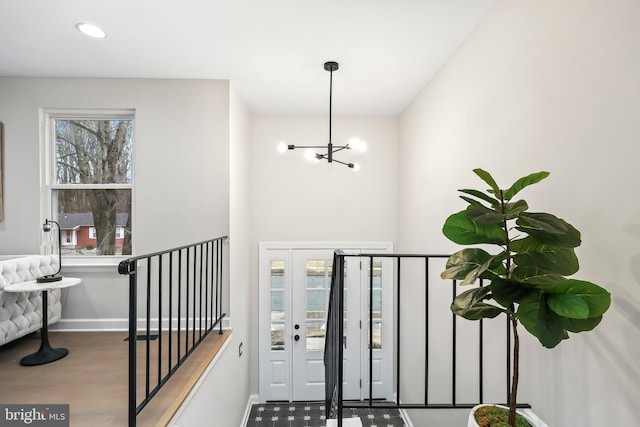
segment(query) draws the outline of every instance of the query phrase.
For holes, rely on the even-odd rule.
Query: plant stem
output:
[[[513,370],[511,390],[510,394],[509,425],[512,427],[516,427],[516,416],[517,394],[519,375],[519,337],[517,329],[518,321],[512,317],[512,327],[514,340],[513,355]],[[514,309],[512,306],[512,312]]]
[[[517,328],[518,324],[517,318],[515,316],[515,305],[512,303],[510,307],[511,311],[510,317],[512,324],[512,329],[514,341],[513,354],[513,369],[512,380],[509,403],[509,417],[508,424],[512,427],[516,427],[517,390],[518,389],[519,371],[519,337]],[[507,253],[506,266],[506,278],[509,279],[511,275],[511,257],[509,231],[506,216],[506,203],[502,189],[500,192],[500,197],[502,212],[505,216],[503,221],[503,225],[505,232],[505,248]]]

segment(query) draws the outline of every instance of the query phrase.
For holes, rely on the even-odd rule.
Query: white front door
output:
[[[292,299],[293,343],[292,378],[293,400],[305,401],[323,400],[325,392],[324,350],[326,326],[326,319],[333,263],[333,250],[298,249],[293,251],[293,278]],[[343,388],[345,396],[350,399],[357,399],[360,395],[360,344],[359,323],[349,321],[350,317],[360,321],[360,310],[358,298],[349,298],[349,295],[360,295],[360,270],[357,259],[347,258],[345,262],[345,305],[344,370],[344,383]]]
[[[260,244],[260,351],[260,400],[312,401],[324,399],[324,346],[328,300],[334,249],[343,249],[346,253],[373,252],[391,252],[392,244],[265,244]],[[345,398],[357,400],[368,397],[368,342],[369,270],[368,261],[352,257],[345,257],[345,283],[344,391]],[[391,375],[392,369],[392,337],[390,333],[392,321],[392,290],[391,267],[388,275],[381,275],[383,261],[374,261],[374,379],[374,398],[390,398],[392,391]],[[379,308],[383,298],[389,299],[382,312]]]

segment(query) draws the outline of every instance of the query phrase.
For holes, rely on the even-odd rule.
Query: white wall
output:
[[[396,226],[397,121],[393,119],[333,118],[333,143],[337,145],[346,143],[353,137],[357,137],[368,143],[368,149],[365,153],[343,152],[335,154],[336,159],[361,163],[361,170],[357,172],[342,165],[323,162],[316,164],[305,159],[303,150],[288,151],[282,154],[276,151],[278,142],[303,145],[326,145],[328,141],[328,118],[290,117],[274,117],[256,116],[252,121],[253,208],[256,240],[324,240],[341,241],[367,238],[371,240],[395,240]]]
[[[396,241],[397,221],[397,119],[333,118],[333,143],[340,146],[355,136],[367,142],[368,150],[364,153],[338,153],[337,158],[344,161],[358,161],[362,167],[358,172],[338,164],[312,164],[307,161],[302,150],[289,151],[282,154],[275,149],[279,142],[302,145],[326,145],[328,141],[328,117],[279,117],[253,116],[251,123],[251,222],[253,226],[251,244],[251,263],[246,267],[250,269],[252,286],[250,298],[252,334],[251,348],[258,349],[258,241],[306,241],[310,242],[347,241]],[[252,393],[258,393],[258,353],[252,350]]]
[[[4,124],[4,221],[0,221],[0,255],[38,253],[40,230],[43,220],[40,213],[39,108],[105,109],[114,108],[135,108],[135,208],[134,226],[135,254],[142,254],[229,234],[229,84],[225,81],[201,80],[98,79],[0,78],[0,119]],[[88,268],[70,267],[63,261],[62,273],[83,278],[83,284],[67,291],[63,316],[66,321],[85,319],[121,319],[127,317],[127,278],[117,274],[116,264],[107,268]]]
[[[251,326],[249,320],[251,310],[246,309],[250,290],[249,271],[247,267],[250,243],[250,209],[249,172],[249,127],[250,115],[232,86],[230,92],[230,137],[229,156],[231,189],[230,198],[230,276],[231,324],[233,331],[221,354],[217,356],[215,362],[208,372],[201,378],[197,388],[169,425],[176,426],[196,426],[205,424],[214,427],[241,426],[250,393],[250,355],[258,346],[253,347],[249,341]],[[241,342],[243,346],[243,354],[238,353]]]
[[[574,335],[553,350],[545,350],[529,337],[524,340],[520,400],[531,403],[538,414],[551,426],[635,426],[640,377],[640,309],[640,205],[637,195],[640,121],[636,118],[640,101],[640,57],[636,54],[640,41],[640,3],[632,0],[594,1],[502,0],[400,118],[399,159],[399,251],[450,252],[458,249],[440,233],[446,216],[466,206],[456,195],[459,188],[482,188],[484,184],[470,171],[477,166],[491,171],[503,187],[531,172],[548,169],[551,177],[522,194],[533,210],[551,212],[567,220],[582,231],[583,245],[577,250],[582,270],[575,276],[604,285],[613,293],[613,305],[596,331]],[[421,415],[412,411],[415,422]]]
[[[237,352],[233,350],[234,340],[232,335],[230,343],[225,343],[223,347],[217,354],[214,361],[200,378],[172,420],[167,425],[171,427],[197,427],[201,426],[218,427],[242,427],[242,420],[247,402],[247,396],[243,396],[242,402],[239,401],[239,392],[244,388],[240,385],[236,388],[239,373],[233,369],[237,364],[238,359]]]
[[[234,395],[235,405],[233,410],[226,410],[234,419],[219,425],[239,426],[241,419],[250,391],[251,370],[250,365],[251,355],[258,350],[251,342],[251,330],[257,326],[250,323],[252,310],[248,309],[248,303],[252,289],[247,261],[250,257],[251,249],[251,239],[250,161],[250,143],[249,139],[250,125],[250,115],[233,89],[231,95],[231,144],[230,148],[231,186],[230,220],[231,280],[231,304],[233,335],[231,352],[237,359],[236,364],[230,367],[229,372],[233,372],[232,384],[235,389],[228,392]],[[243,355],[239,356],[239,347],[242,342]]]

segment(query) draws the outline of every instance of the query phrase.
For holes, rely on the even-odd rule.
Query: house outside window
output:
[[[132,254],[133,231],[132,222],[134,114],[133,110],[103,111],[68,111],[48,110],[42,112],[44,126],[43,133],[43,158],[44,166],[43,217],[58,220],[64,238],[62,256],[126,256]]]

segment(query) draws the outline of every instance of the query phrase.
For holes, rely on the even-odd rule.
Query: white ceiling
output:
[[[230,79],[251,111],[258,114],[323,115],[328,111],[329,73],[323,69],[324,61],[339,61],[340,69],[334,73],[333,110],[335,115],[374,116],[398,116],[469,33],[495,5],[497,0],[138,0],[0,0],[0,76],[35,76]],[[79,33],[74,26],[78,22],[98,23],[109,35],[103,40],[91,39]]]

